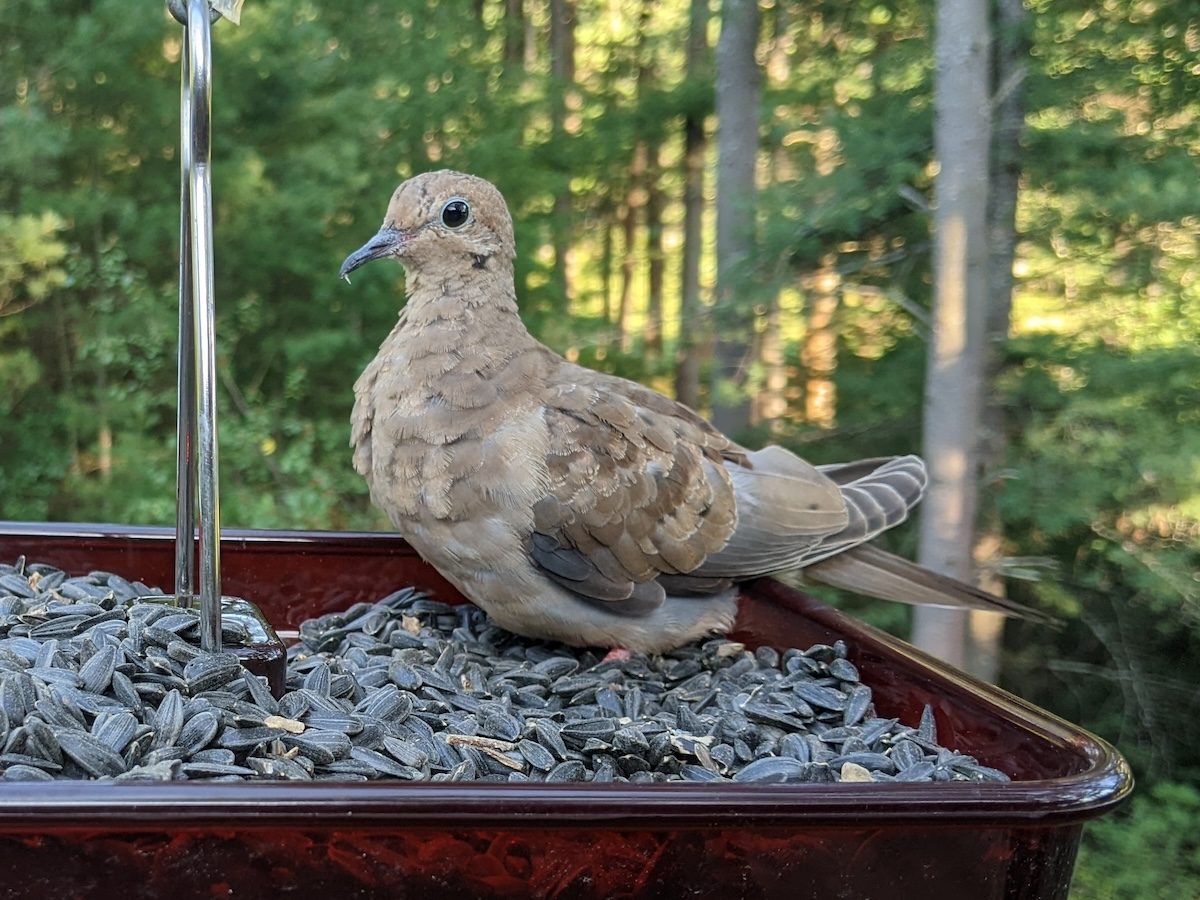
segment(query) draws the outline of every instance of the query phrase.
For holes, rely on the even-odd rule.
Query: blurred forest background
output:
[[[728,0],[519,0],[334,2],[249,0],[240,27],[214,26],[214,181],[224,524],[235,527],[385,529],[349,463],[350,385],[395,321],[404,277],[399,266],[369,267],[351,289],[335,278],[340,260],[375,231],[396,182],[443,165],[478,173],[501,186],[516,217],[523,314],[536,335],[574,360],[643,381],[737,425],[747,443],[780,442],[816,462],[919,450],[933,295],[935,4],[929,0]],[[980,496],[984,575],[1006,575],[1009,595],[1063,618],[1060,631],[1009,622],[1002,636],[998,680],[1008,689],[1112,740],[1134,764],[1141,786],[1130,808],[1088,829],[1073,898],[1200,897],[1200,269],[1200,6],[1188,0],[995,0],[988,80],[992,129],[991,275]],[[180,29],[157,2],[20,0],[0,5],[0,519],[173,523]],[[750,100],[725,109],[741,165],[718,180],[717,84],[751,86]],[[856,613],[904,636],[911,612],[847,599]],[[742,58],[717,53],[721,32],[741,38]],[[740,227],[718,248],[717,210]],[[915,553],[917,528],[895,535],[893,549]]]

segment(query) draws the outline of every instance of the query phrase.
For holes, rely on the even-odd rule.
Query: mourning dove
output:
[[[659,653],[733,625],[739,581],[798,567],[814,580],[902,602],[974,607],[1020,614],[1026,610],[864,543],[905,519],[927,486],[925,466],[916,456],[863,460],[841,465],[813,466],[778,445],[751,452],[736,444],[692,410],[640,384],[572,364],[533,338],[519,318],[513,272],[515,249],[511,218],[501,193],[485,180],[450,170],[411,177],[395,190],[380,231],[343,262],[342,277],[375,258],[395,258],[406,270],[407,301],[396,324],[356,383],[351,442],[355,469],[366,478],[372,499],[419,554],[502,627],[524,635],[576,644]]]

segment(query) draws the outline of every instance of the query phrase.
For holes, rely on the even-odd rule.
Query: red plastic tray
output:
[[[798,646],[844,639],[881,713],[915,724],[926,702],[935,709],[939,740],[1011,775],[1013,783],[774,785],[700,785],[224,784],[0,783],[0,897],[188,898],[239,897],[660,897],[899,898],[1066,898],[1083,822],[1118,805],[1133,787],[1128,765],[1109,744],[998,689],[984,685],[769,578],[745,587],[735,637],[751,645]],[[223,591],[255,602],[284,635],[302,620],[414,583],[451,602],[462,598],[403,542],[391,535],[226,531],[222,557]],[[174,535],[169,529],[0,522],[0,561],[22,555],[80,574],[100,568],[171,589]]]

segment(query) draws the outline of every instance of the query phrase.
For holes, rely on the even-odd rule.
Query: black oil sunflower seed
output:
[[[406,587],[383,599],[300,623],[300,642],[290,648],[285,692],[278,699],[230,653],[209,655],[199,647],[197,613],[135,599],[162,591],[108,572],[71,577],[53,566],[23,560],[0,568],[0,763],[4,780],[110,776],[124,780],[361,780],[662,782],[829,783],[852,780],[987,781],[1006,777],[983,761],[938,747],[932,709],[910,724],[875,716],[871,694],[843,641],[801,649],[752,648],[717,638],[657,656],[602,662],[597,654],[507,635],[475,607],[445,605]]]

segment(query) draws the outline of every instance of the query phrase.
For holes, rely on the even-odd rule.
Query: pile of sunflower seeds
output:
[[[74,578],[53,567],[19,560],[0,569],[0,777],[7,781],[88,778],[127,780],[369,780],[517,782],[667,782],[814,783],[884,781],[1007,781],[1005,774],[938,745],[930,709],[914,727],[874,715],[871,695],[841,643],[780,652],[717,639],[659,656],[604,662],[591,652],[519,637],[497,629],[477,607],[444,605],[410,589],[302,624],[299,643],[289,649],[287,691],[278,699],[230,653],[210,654],[200,651],[196,613],[136,599],[162,592],[102,571]]]

